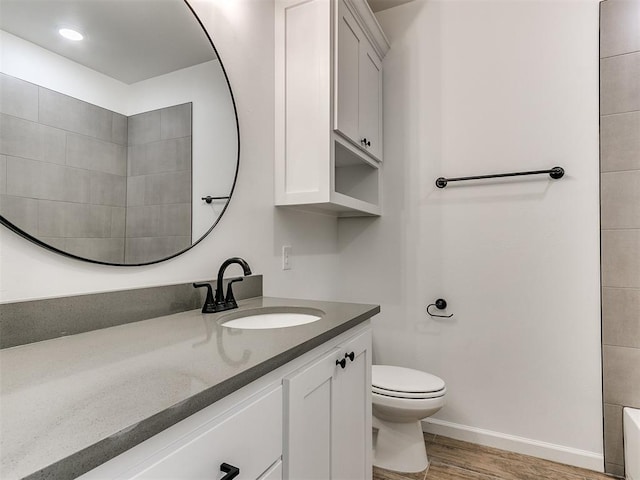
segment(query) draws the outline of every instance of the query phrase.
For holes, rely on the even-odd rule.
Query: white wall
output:
[[[273,123],[274,111],[273,4],[259,0],[198,0],[193,3],[199,15],[209,30],[230,78],[230,82],[237,102],[241,133],[241,157],[237,188],[228,210],[212,234],[192,250],[170,261],[144,267],[113,267],[94,265],[65,258],[48,252],[16,236],[4,227],[0,228],[0,299],[4,302],[203,280],[214,277],[218,267],[226,257],[240,255],[249,262],[254,272],[264,274],[266,295],[331,299],[336,295],[334,279],[338,264],[337,239],[337,224],[335,218],[275,209],[273,205],[273,158],[274,144]],[[280,270],[280,252],[282,244],[293,245],[293,271]]]
[[[382,303],[382,313],[374,323],[374,361],[422,369],[442,377],[447,382],[447,405],[435,417],[438,425],[427,426],[432,431],[602,470],[602,432],[599,299],[598,168],[598,1],[456,1],[418,0],[377,14],[392,46],[384,62],[385,151],[383,216],[379,219],[343,219],[339,223],[341,257],[342,299]],[[440,190],[434,186],[435,178],[549,168],[559,165],[566,169],[565,178],[554,182],[545,177],[477,185],[469,183]],[[452,319],[433,319],[425,314],[425,307],[441,296],[449,302]]]

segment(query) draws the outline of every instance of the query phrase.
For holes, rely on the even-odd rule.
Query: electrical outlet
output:
[[[289,270],[292,268],[291,261],[291,257],[292,247],[288,245],[286,245],[282,247],[282,269],[285,270]]]

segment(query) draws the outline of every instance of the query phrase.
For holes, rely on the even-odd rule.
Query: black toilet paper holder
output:
[[[434,317],[445,318],[449,318],[453,316],[453,314],[447,315],[440,315],[434,314],[429,311],[429,308],[434,305],[437,309],[442,310],[446,309],[447,305],[447,303],[445,299],[440,298],[435,301],[435,303],[429,304],[427,307],[427,312],[430,316]]]

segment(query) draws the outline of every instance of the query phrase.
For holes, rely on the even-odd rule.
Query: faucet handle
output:
[[[193,283],[193,288],[207,288],[207,292],[205,302],[202,308],[202,313],[215,313],[215,303],[213,297],[212,286],[208,283],[200,283],[202,284]]]
[[[234,297],[232,289],[232,284],[236,282],[241,282],[245,278],[241,277],[235,277],[228,280],[225,301],[226,306],[232,308],[237,308],[237,303]]]

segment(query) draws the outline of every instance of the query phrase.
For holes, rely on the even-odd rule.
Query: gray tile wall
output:
[[[600,48],[601,180],[602,296],[602,321],[605,451],[605,468],[608,473],[622,475],[624,470],[622,407],[627,406],[640,408],[640,0],[607,0],[601,3]]]
[[[141,263],[175,254],[191,245],[191,185],[192,103],[186,103],[129,117],[128,126],[129,146],[128,151],[127,206],[125,258],[126,263]]]
[[[0,75],[0,213],[28,233],[39,238],[46,238],[47,243],[70,253],[101,261],[120,263],[124,260],[124,248],[127,160],[127,117],[4,74]]]
[[[191,245],[191,155],[192,103],[182,104],[128,117],[4,74],[0,74],[0,213],[26,232],[61,250],[83,257],[111,263],[143,263],[172,255]]]

